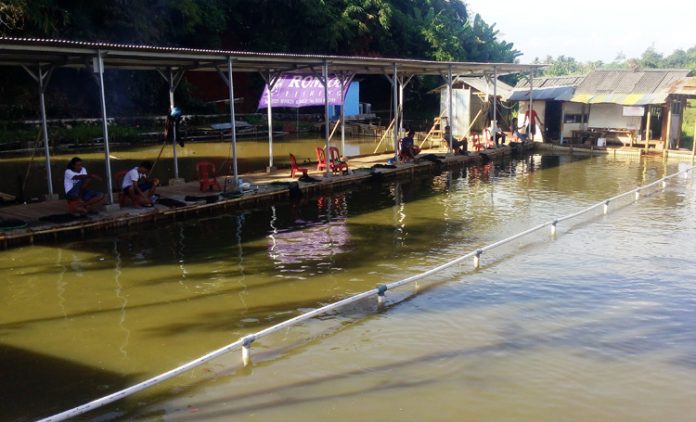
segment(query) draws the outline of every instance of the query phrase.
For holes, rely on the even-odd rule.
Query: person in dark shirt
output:
[[[409,130],[407,136],[400,140],[400,159],[405,162],[416,162],[416,155],[420,152],[420,148],[414,144],[414,137],[415,133],[413,130]]]

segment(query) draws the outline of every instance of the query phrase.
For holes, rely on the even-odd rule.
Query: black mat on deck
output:
[[[174,208],[178,207],[182,207],[187,205],[185,202],[179,201],[175,199],[169,198],[160,198],[157,200],[157,204],[160,204],[165,206]]]
[[[25,221],[18,219],[3,219],[1,220],[0,221],[0,230],[5,231],[24,228],[27,227],[27,223]]]
[[[213,203],[217,202],[220,198],[219,195],[215,194],[217,195],[203,196],[198,196],[188,195],[185,197],[185,201],[190,202],[204,201],[207,203]]]
[[[54,223],[65,223],[69,222],[82,220],[88,217],[84,215],[75,215],[68,213],[62,214],[54,214],[45,216],[39,218],[40,221]]]

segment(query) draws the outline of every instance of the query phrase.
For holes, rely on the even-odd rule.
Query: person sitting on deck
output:
[[[133,168],[126,173],[123,179],[122,186],[123,191],[131,200],[136,207],[153,207],[152,197],[155,193],[157,186],[159,186],[159,180],[155,178],[147,181],[147,176],[152,168],[152,163],[149,161],[144,161],[138,166]]]
[[[413,130],[409,130],[406,137],[402,138],[400,142],[400,151],[399,155],[401,160],[405,162],[416,162],[416,155],[420,152],[420,148],[414,144],[414,137],[415,133]]]
[[[89,212],[96,212],[96,208],[104,203],[105,197],[103,193],[88,189],[92,180],[102,180],[101,177],[95,174],[89,174],[83,164],[82,160],[78,157],[73,157],[68,164],[64,174],[64,184],[66,199],[71,203],[78,202],[71,206],[71,210],[80,214],[85,214]]]
[[[500,127],[496,127],[494,134],[496,148],[500,145],[505,145],[506,135],[502,130]]]
[[[511,127],[512,137],[511,142],[526,143],[529,137],[527,133],[521,133],[520,130],[525,126],[518,126],[518,119],[513,117]]]
[[[460,141],[453,137],[452,138],[452,150],[455,155],[468,155],[468,139],[465,137]],[[451,130],[450,126],[446,126],[444,131],[443,138],[444,142],[449,146],[449,139]]]

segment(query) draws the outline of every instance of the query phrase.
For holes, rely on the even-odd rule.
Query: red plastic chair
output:
[[[477,133],[472,136],[472,140],[473,146],[477,152],[481,150],[483,147],[482,143],[481,142],[480,137]]]
[[[207,161],[199,161],[196,166],[199,178],[199,185],[200,191],[205,192],[215,189],[219,191],[222,190],[215,176],[216,172],[216,168],[213,162]]]
[[[490,130],[491,129],[485,128],[483,134],[486,141],[486,148],[491,149],[495,147],[495,144],[494,139]]]
[[[324,150],[320,147],[316,147],[317,166],[316,170],[319,171],[326,169],[326,156]]]
[[[297,163],[296,158],[293,154],[289,153],[290,159],[291,169],[291,173],[290,177],[294,179],[296,172],[300,172],[304,175],[302,176],[307,176],[308,169],[304,168],[298,167]]]
[[[337,147],[329,147],[330,167],[333,173],[336,173],[344,171],[348,171],[348,166],[347,162],[341,160],[340,153]]]

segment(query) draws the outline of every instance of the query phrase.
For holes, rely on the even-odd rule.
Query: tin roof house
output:
[[[519,116],[524,116],[529,108],[531,95],[533,103],[532,108],[542,120],[543,127],[536,127],[535,140],[559,140],[564,132],[569,134],[572,129],[579,129],[586,120],[586,113],[582,106],[562,101],[563,99],[573,95],[577,87],[583,80],[585,76],[561,76],[557,77],[545,77],[533,78],[532,83],[526,78],[521,80],[515,87],[509,101],[519,101]],[[520,120],[519,125],[524,123]]]
[[[533,85],[533,107],[539,116],[544,116],[543,133],[545,141],[582,141],[588,138],[592,143],[598,138],[605,138],[609,142],[631,145],[635,142],[648,140],[647,144],[674,148],[678,147],[681,138],[682,112],[687,98],[695,98],[696,87],[689,88],[690,71],[686,69],[657,69],[611,70],[599,69],[583,77],[559,77],[552,80],[535,79]],[[528,106],[530,89],[528,81],[523,81],[515,87],[511,100],[520,101],[520,115],[524,114]]]

